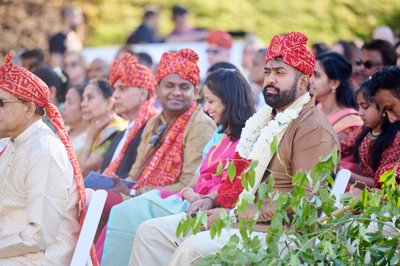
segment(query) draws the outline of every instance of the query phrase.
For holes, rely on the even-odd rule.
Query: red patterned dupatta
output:
[[[145,186],[157,187],[169,185],[175,183],[181,172],[183,164],[183,136],[186,126],[197,106],[194,101],[190,109],[177,118],[166,134],[165,138],[157,150],[154,152],[153,147],[148,153],[154,153],[152,157],[141,173],[137,173],[138,176],[137,181],[133,188],[138,189]]]
[[[152,97],[144,103],[140,108],[138,117],[135,121],[134,126],[130,129],[126,140],[123,146],[118,155],[103,172],[104,175],[111,176],[117,171],[123,159],[125,153],[128,148],[130,143],[134,140],[138,133],[146,124],[148,120],[156,114],[156,111],[154,107],[155,97]]]

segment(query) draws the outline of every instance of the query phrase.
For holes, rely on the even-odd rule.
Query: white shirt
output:
[[[78,215],[78,202],[79,198],[71,164],[68,158],[65,147],[55,134],[39,119],[9,143],[0,160],[0,265],[69,265],[79,230]]]

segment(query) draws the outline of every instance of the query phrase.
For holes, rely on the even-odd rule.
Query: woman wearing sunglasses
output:
[[[204,150],[203,160],[197,174],[188,186],[182,189],[179,193],[173,194],[164,190],[153,190],[116,206],[112,209],[108,226],[104,252],[102,259],[102,265],[128,265],[129,260],[137,227],[144,221],[152,218],[170,215],[187,210],[190,204],[216,190],[227,176],[226,172],[218,173],[218,165],[224,166],[228,160],[232,159],[243,128],[247,119],[255,112],[255,107],[249,84],[238,71],[227,69],[218,69],[207,76],[204,87],[205,104],[204,109],[219,127]],[[97,243],[100,248],[101,252],[101,244]]]
[[[347,135],[364,124],[356,109],[356,101],[354,91],[349,82],[352,74],[352,67],[349,61],[341,55],[335,52],[326,52],[316,57],[317,60],[313,76],[312,76],[310,84],[311,84],[310,93],[315,95],[316,99],[319,103],[318,106],[328,119],[333,126],[340,139],[344,139]]]

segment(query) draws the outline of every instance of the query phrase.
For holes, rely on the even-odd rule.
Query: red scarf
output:
[[[156,187],[169,185],[175,183],[178,177],[180,176],[183,164],[183,134],[188,122],[196,108],[196,104],[194,101],[191,108],[183,114],[177,118],[170,130],[167,133],[165,140],[157,150],[138,178],[136,183],[132,188],[138,189],[145,186]]]
[[[86,213],[86,196],[83,179],[78,161],[73,150],[67,131],[65,130],[64,123],[58,110],[50,101],[50,91],[47,85],[40,79],[32,73],[25,69],[14,65],[12,63],[14,52],[12,51],[6,55],[4,63],[0,68],[0,88],[17,97],[26,101],[33,102],[44,109],[59,138],[64,145],[73,168],[74,176],[77,186],[80,202],[80,208],[79,221],[82,226]],[[93,265],[98,265],[94,248],[92,246],[91,255]]]
[[[135,138],[140,130],[145,126],[149,119],[155,115],[156,111],[154,107],[155,98],[153,97],[146,101],[140,108],[137,118],[134,123],[135,123],[133,127],[129,130],[127,138],[123,146],[118,155],[103,172],[104,175],[111,176],[115,174],[119,167],[122,161],[126,151],[129,145]]]

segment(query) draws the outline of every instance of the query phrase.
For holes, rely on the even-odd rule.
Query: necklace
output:
[[[213,149],[208,157],[208,162],[207,160],[208,166],[209,166],[214,163],[221,158],[218,157],[216,160],[212,160],[213,156],[214,158],[214,154],[219,148],[219,147],[223,142],[227,136],[228,135],[224,135],[221,139],[219,143],[213,147],[215,148]],[[225,148],[221,154],[224,154],[230,147],[232,143],[232,141],[230,141],[228,145]]]
[[[369,135],[367,135],[370,140],[376,140],[379,136],[381,134],[373,134],[372,130],[367,134]]]

